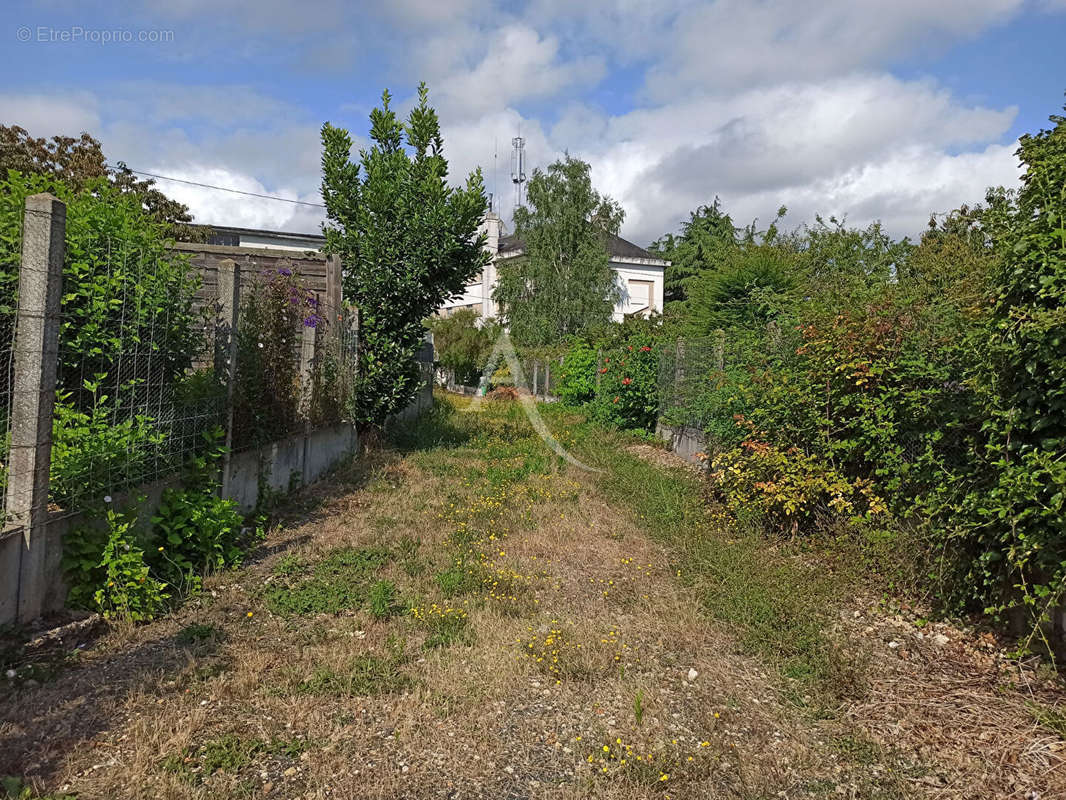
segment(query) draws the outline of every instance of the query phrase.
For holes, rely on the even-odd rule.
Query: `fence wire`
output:
[[[562,370],[559,359],[548,359],[541,357],[519,356],[519,361],[522,367],[522,380],[515,382],[516,388],[523,390],[538,398],[547,399],[552,399],[557,396],[556,389]]]
[[[289,269],[239,282],[240,312],[258,308],[255,313],[238,313],[236,348],[230,347],[230,314],[219,304],[197,296],[202,280],[185,254],[165,248],[159,240],[135,234],[128,238],[101,235],[85,220],[67,219],[61,302],[57,318],[43,321],[59,334],[56,352],[43,352],[37,333],[19,342],[19,279],[33,271],[47,275],[38,265],[22,264],[17,251],[0,252],[0,481],[4,538],[16,533],[9,511],[9,485],[32,486],[34,481],[10,482],[13,408],[20,403],[31,410],[38,407],[37,385],[31,377],[54,359],[56,382],[48,488],[49,511],[75,513],[109,499],[129,498],[156,481],[177,477],[192,457],[224,440],[229,427],[233,449],[259,445],[284,436],[351,419],[358,336],[356,311],[303,289],[300,277]],[[35,412],[18,417],[29,421],[38,442],[41,435]],[[27,350],[23,373],[19,374],[18,350]],[[16,498],[18,508],[29,508],[28,498]]]
[[[8,479],[10,458],[12,409],[15,398],[15,363],[14,338],[18,315],[17,300],[17,271],[11,272],[4,270],[0,275],[0,438],[0,504],[0,540],[20,533],[21,527],[9,526],[8,511]]]
[[[225,389],[212,367],[194,368],[208,357],[209,338],[214,322],[208,310],[194,302],[198,279],[188,272],[187,260],[154,244],[109,237],[90,241],[86,253],[68,253],[63,276],[63,300],[60,316],[56,398],[49,497],[56,508],[69,512],[180,472],[187,459],[206,446],[205,436],[224,422]],[[68,222],[68,243],[84,235],[77,222]]]
[[[669,424],[703,429],[710,423],[713,410],[708,398],[723,385],[727,367],[737,362],[736,345],[728,340],[724,333],[708,337],[678,340],[673,346],[664,348],[659,363],[659,416]]]

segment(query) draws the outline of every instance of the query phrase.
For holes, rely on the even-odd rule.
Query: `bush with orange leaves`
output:
[[[871,481],[863,479],[848,479],[826,464],[823,459],[804,453],[796,447],[782,448],[750,436],[738,447],[717,455],[711,462],[711,475],[714,487],[726,508],[737,518],[757,517],[777,530],[795,535],[806,525],[817,520],[836,518],[855,520],[868,518],[886,512],[884,501],[874,492]],[[738,414],[737,426],[751,427],[749,422]]]

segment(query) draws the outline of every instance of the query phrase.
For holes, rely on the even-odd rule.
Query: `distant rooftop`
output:
[[[663,261],[660,257],[637,245],[614,234],[608,234],[607,248],[609,256],[619,258],[642,259],[654,261]],[[499,238],[499,253],[521,252],[525,250],[525,243],[515,235],[510,235]]]
[[[253,237],[284,240],[291,242],[306,243],[308,249],[318,250],[325,245],[325,237],[320,234],[268,230],[229,226],[211,225],[190,225],[189,227],[202,229],[209,232],[205,243],[217,245],[240,246],[243,238]]]

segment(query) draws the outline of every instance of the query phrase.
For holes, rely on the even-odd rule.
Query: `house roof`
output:
[[[614,234],[608,234],[607,247],[608,253],[612,258],[639,259],[667,263],[654,254],[639,246]],[[525,243],[515,235],[509,235],[500,238],[498,252],[502,254],[523,252],[525,248]]]
[[[297,232],[291,232],[218,225],[201,225],[193,224],[188,227],[204,229],[208,232],[208,243],[221,244],[228,244],[230,238],[239,236],[243,234],[264,237],[275,237],[293,240],[304,241],[319,247],[325,244],[325,237],[320,234]],[[216,239],[220,241],[211,241]]]

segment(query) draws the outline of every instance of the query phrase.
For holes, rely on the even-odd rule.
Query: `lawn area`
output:
[[[596,472],[570,465],[547,448],[516,403],[486,402],[475,413],[462,399],[441,397],[432,413],[324,482],[294,497],[263,548],[243,569],[210,577],[202,596],[157,623],[110,632],[56,670],[0,689],[0,772],[10,795],[171,798],[751,798],[1066,797],[1066,712],[1056,685],[1033,666],[1005,661],[992,642],[956,627],[928,622],[884,593],[883,574],[871,572],[870,552],[769,541],[732,524],[705,501],[701,476],[654,445],[597,427],[564,407],[540,406],[555,439]]]

